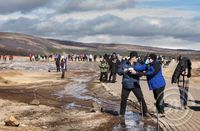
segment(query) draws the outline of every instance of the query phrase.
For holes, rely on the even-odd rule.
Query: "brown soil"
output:
[[[92,108],[92,100],[81,100],[69,95],[65,96],[67,99],[60,99],[56,96],[52,94],[64,89],[65,86],[69,83],[71,78],[75,77],[75,78],[81,75],[94,75],[94,72],[88,71],[77,71],[67,72],[64,80],[60,79],[60,74],[52,72],[47,75],[46,73],[36,72],[32,72],[33,75],[29,77],[30,72],[22,71],[11,71],[7,70],[2,72],[2,77],[3,82],[0,82],[0,96],[1,100],[0,105],[1,108],[0,113],[3,114],[1,120],[0,129],[7,131],[8,130],[20,130],[24,131],[29,130],[63,130],[63,129],[68,130],[72,129],[75,130],[103,130],[108,129],[113,127],[112,124],[116,123],[117,119],[111,115],[98,112],[90,112],[90,108]],[[21,122],[20,127],[7,127],[3,126],[3,119],[9,115],[14,115]],[[80,106],[89,107],[88,109],[65,109],[64,106],[73,102]],[[15,82],[15,80],[10,76],[21,77],[25,77],[30,80],[25,82],[23,80]],[[40,105],[30,105],[30,102],[35,99],[39,100]],[[35,83],[36,79],[42,79],[42,81]],[[5,83],[4,80],[10,81],[9,83]],[[54,78],[54,80],[49,81],[49,79]]]

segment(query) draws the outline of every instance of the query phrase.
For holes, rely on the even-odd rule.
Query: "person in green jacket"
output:
[[[106,60],[104,59],[103,59],[100,64],[99,66],[100,70],[100,81],[105,82],[107,82],[108,74],[109,65],[108,64]]]

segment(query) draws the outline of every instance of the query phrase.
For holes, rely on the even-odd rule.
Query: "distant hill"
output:
[[[180,54],[183,55],[188,56],[199,59],[200,55],[200,51],[186,50],[176,50],[160,48],[143,46],[128,44],[124,44],[112,43],[108,44],[96,43],[85,43],[70,41],[59,40],[42,38],[23,34],[15,33],[10,33],[0,32],[0,54],[8,54],[21,55],[25,55],[37,53],[47,54],[55,52],[63,52],[63,51],[67,53],[77,53],[77,51],[79,51],[78,53],[89,53],[87,52],[99,54],[115,52],[123,54],[128,54],[129,51],[135,50],[143,54],[146,54],[150,52],[155,52],[158,54],[160,54],[172,56],[176,56]]]
[[[0,33],[0,49],[1,53],[21,54],[38,53],[42,53],[46,54],[49,53],[54,50],[59,50],[67,47],[62,45],[62,44],[43,38],[36,37],[28,35],[21,34],[15,33]]]

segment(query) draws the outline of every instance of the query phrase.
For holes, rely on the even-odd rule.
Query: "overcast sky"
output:
[[[5,0],[0,0],[0,32],[15,32],[44,37],[85,42],[110,43],[119,43],[161,47],[178,49],[195,49],[200,50],[200,0]]]

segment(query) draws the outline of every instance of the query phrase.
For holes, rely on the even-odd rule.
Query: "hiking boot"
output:
[[[188,106],[184,106],[185,111],[186,110],[189,109]]]
[[[159,112],[158,117],[165,117],[165,114],[164,113],[160,113]]]
[[[154,117],[165,117],[165,113],[163,112],[164,113],[157,112],[159,113],[155,112],[153,114]]]
[[[148,113],[144,113],[143,116],[145,118],[151,118],[151,115]]]

